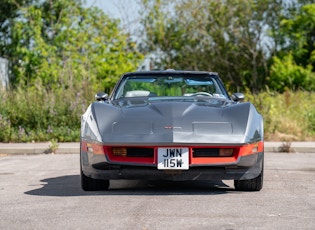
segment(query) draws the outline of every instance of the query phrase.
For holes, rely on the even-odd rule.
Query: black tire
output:
[[[236,190],[241,191],[260,191],[263,187],[263,168],[260,174],[260,175],[255,178],[247,180],[235,180],[234,182],[234,186]]]
[[[95,179],[85,176],[81,169],[81,188],[85,191],[94,191],[107,190],[109,187],[109,180],[101,180]]]

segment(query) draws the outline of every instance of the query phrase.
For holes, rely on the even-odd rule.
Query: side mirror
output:
[[[99,92],[101,93],[97,93],[95,96],[95,100],[100,101],[104,101],[108,100],[108,94],[107,94],[103,92]]]
[[[232,100],[236,102],[243,102],[245,98],[245,95],[242,93],[234,93],[231,97]]]

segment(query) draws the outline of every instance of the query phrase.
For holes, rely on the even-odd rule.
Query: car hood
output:
[[[259,115],[251,103],[246,103],[236,104],[228,100],[220,98],[214,98],[208,99],[200,98],[196,99],[192,98],[188,99],[177,98],[152,100],[140,98],[135,98],[124,100],[118,100],[112,103],[92,103],[93,112],[103,143],[118,144],[132,144],[136,145],[155,144],[159,145],[182,144],[237,143],[241,143],[254,141],[253,139],[261,139],[261,130],[254,129],[248,126],[250,120],[255,120],[259,123]]]

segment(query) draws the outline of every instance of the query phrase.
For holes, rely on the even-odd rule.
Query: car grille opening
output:
[[[218,157],[219,155],[219,149],[217,148],[194,148],[193,151],[193,157]]]
[[[193,157],[229,157],[233,155],[233,149],[231,148],[221,148],[223,149],[217,148],[193,148]]]
[[[154,157],[154,149],[152,148],[140,148],[128,147],[127,150],[127,157]]]

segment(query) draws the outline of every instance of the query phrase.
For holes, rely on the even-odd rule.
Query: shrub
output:
[[[0,134],[0,142],[19,142],[42,141],[48,141],[54,139],[56,139],[61,142],[70,141],[78,141],[80,136],[80,118],[91,100],[88,100],[92,97],[88,97],[83,93],[91,90],[74,89],[74,88],[61,91],[49,92],[43,87],[37,85],[37,87],[33,87],[23,90],[20,87],[13,91],[3,92],[1,94],[0,107],[1,105],[0,116],[0,127],[2,131]]]
[[[302,89],[310,91],[315,90],[315,85],[314,83],[315,79],[315,75],[312,69],[312,65],[308,65],[307,67],[300,66],[295,63],[291,54],[289,54],[281,59],[277,57],[273,57],[273,65],[271,66],[271,70],[269,82],[269,86],[273,89],[278,91],[283,92],[288,89],[297,90]]]
[[[255,95],[247,94],[247,99],[253,103],[264,118],[265,130],[265,136],[266,140],[281,141],[297,141],[314,140],[314,121],[315,113],[314,109],[315,99],[315,92],[296,91],[298,92],[287,91],[283,92],[285,93],[265,92]]]

